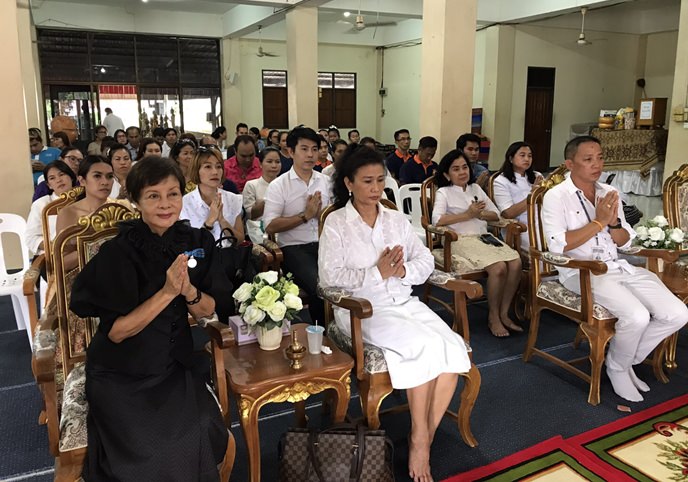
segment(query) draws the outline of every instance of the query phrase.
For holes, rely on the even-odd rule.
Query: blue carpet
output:
[[[472,450],[463,443],[453,422],[446,418],[438,430],[432,452],[433,475],[438,480],[487,464],[558,434],[569,437],[626,416],[615,407],[626,403],[614,394],[606,377],[602,381],[602,403],[595,408],[587,404],[587,387],[581,380],[538,358],[526,365],[521,358],[526,339],[524,334],[498,340],[490,335],[486,325],[487,308],[484,302],[470,305],[471,342],[482,377],[482,387],[472,417],[472,429],[480,445]],[[54,464],[48,451],[46,428],[36,423],[42,400],[31,375],[29,346],[24,332],[11,331],[0,335],[0,406],[3,412],[0,421],[0,480],[49,481],[54,477],[47,472]],[[271,404],[262,409],[260,425],[263,481],[277,481],[277,446],[280,436],[294,424],[292,404]],[[683,394],[688,383],[688,334],[685,329],[679,338],[678,359],[679,368],[671,377],[670,384],[664,385],[655,380],[649,366],[642,366],[636,371],[652,388],[644,402],[631,405],[635,412]],[[553,349],[572,358],[583,355],[569,346],[576,332],[573,322],[546,313],[543,317],[539,345]],[[408,413],[383,416],[382,426],[394,442],[397,480],[408,481],[406,470],[408,450],[406,438],[410,425]],[[237,441],[237,457],[231,481],[247,481],[247,454],[234,402],[232,413],[232,431]],[[9,297],[0,298],[0,332],[16,329]],[[314,396],[307,401],[309,424],[317,428],[329,424],[321,418],[320,397]],[[361,413],[357,389],[353,386],[349,414],[357,418]],[[383,408],[404,401],[403,393],[394,392],[383,404]],[[452,403],[452,408],[458,407],[458,393]]]

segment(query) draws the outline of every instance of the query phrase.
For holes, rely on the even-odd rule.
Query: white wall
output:
[[[363,136],[369,135],[375,136],[377,113],[376,105],[378,92],[377,75],[377,51],[372,47],[367,47],[320,44],[318,48],[318,70],[333,72],[355,72],[357,76],[357,128]],[[247,39],[240,39],[240,62],[239,79],[237,85],[241,92],[242,102],[242,120],[251,126],[261,127],[263,123],[262,84],[262,70],[287,70],[286,43],[273,41],[263,41],[263,50],[278,54],[278,57],[259,57],[255,55],[258,48],[258,41]],[[343,138],[347,132],[342,132]]]
[[[616,109],[633,104],[636,61],[638,51],[639,35],[596,32],[594,44],[586,46],[578,46],[575,41],[579,33],[574,30],[527,26],[521,25],[516,28],[516,36],[514,60],[513,90],[510,138],[514,141],[522,138],[524,129],[527,74],[529,66],[556,68],[550,165],[557,166],[562,160],[562,150],[568,139],[570,124],[597,120],[600,109]]]
[[[671,31],[647,35],[647,45],[644,77],[646,81],[646,86],[645,88],[647,97],[668,97],[667,110],[667,117],[665,125],[668,128],[669,118],[673,106],[672,99],[672,94],[678,37],[678,31]]]

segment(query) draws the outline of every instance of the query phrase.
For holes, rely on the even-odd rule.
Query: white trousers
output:
[[[632,267],[633,273],[629,273],[619,270],[614,270],[599,276],[591,276],[591,285],[594,302],[603,306],[618,319],[615,326],[615,334],[610,343],[606,359],[607,368],[618,371],[628,370],[632,365],[640,364],[663,339],[677,331],[688,322],[688,307],[673,295],[654,273],[642,268]],[[579,275],[567,279],[563,284],[566,288],[580,294],[580,286]]]

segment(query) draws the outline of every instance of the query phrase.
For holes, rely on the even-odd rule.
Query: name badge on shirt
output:
[[[594,246],[593,248],[592,246],[592,251],[593,259],[595,260],[602,261],[604,257],[604,251],[605,253],[604,247],[600,246]]]

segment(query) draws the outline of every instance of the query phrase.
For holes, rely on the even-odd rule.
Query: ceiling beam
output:
[[[324,11],[339,12],[343,12],[347,11],[356,14],[360,7],[362,15],[374,15],[378,13],[396,17],[422,19],[422,1],[418,0],[380,0],[376,1],[366,0],[331,0],[324,3],[320,9]]]
[[[581,7],[585,6],[594,9],[634,0],[533,0],[526,2],[519,2],[500,0],[478,0],[478,22],[483,24],[531,21],[579,11]]]
[[[328,0],[286,0],[279,2],[272,0],[252,0],[248,1],[242,0],[242,4],[235,7],[223,15],[223,38],[238,38],[257,31],[259,27],[265,27],[284,20],[286,11],[287,11],[301,4],[310,7],[319,7]],[[256,5],[259,3],[263,5]]]

